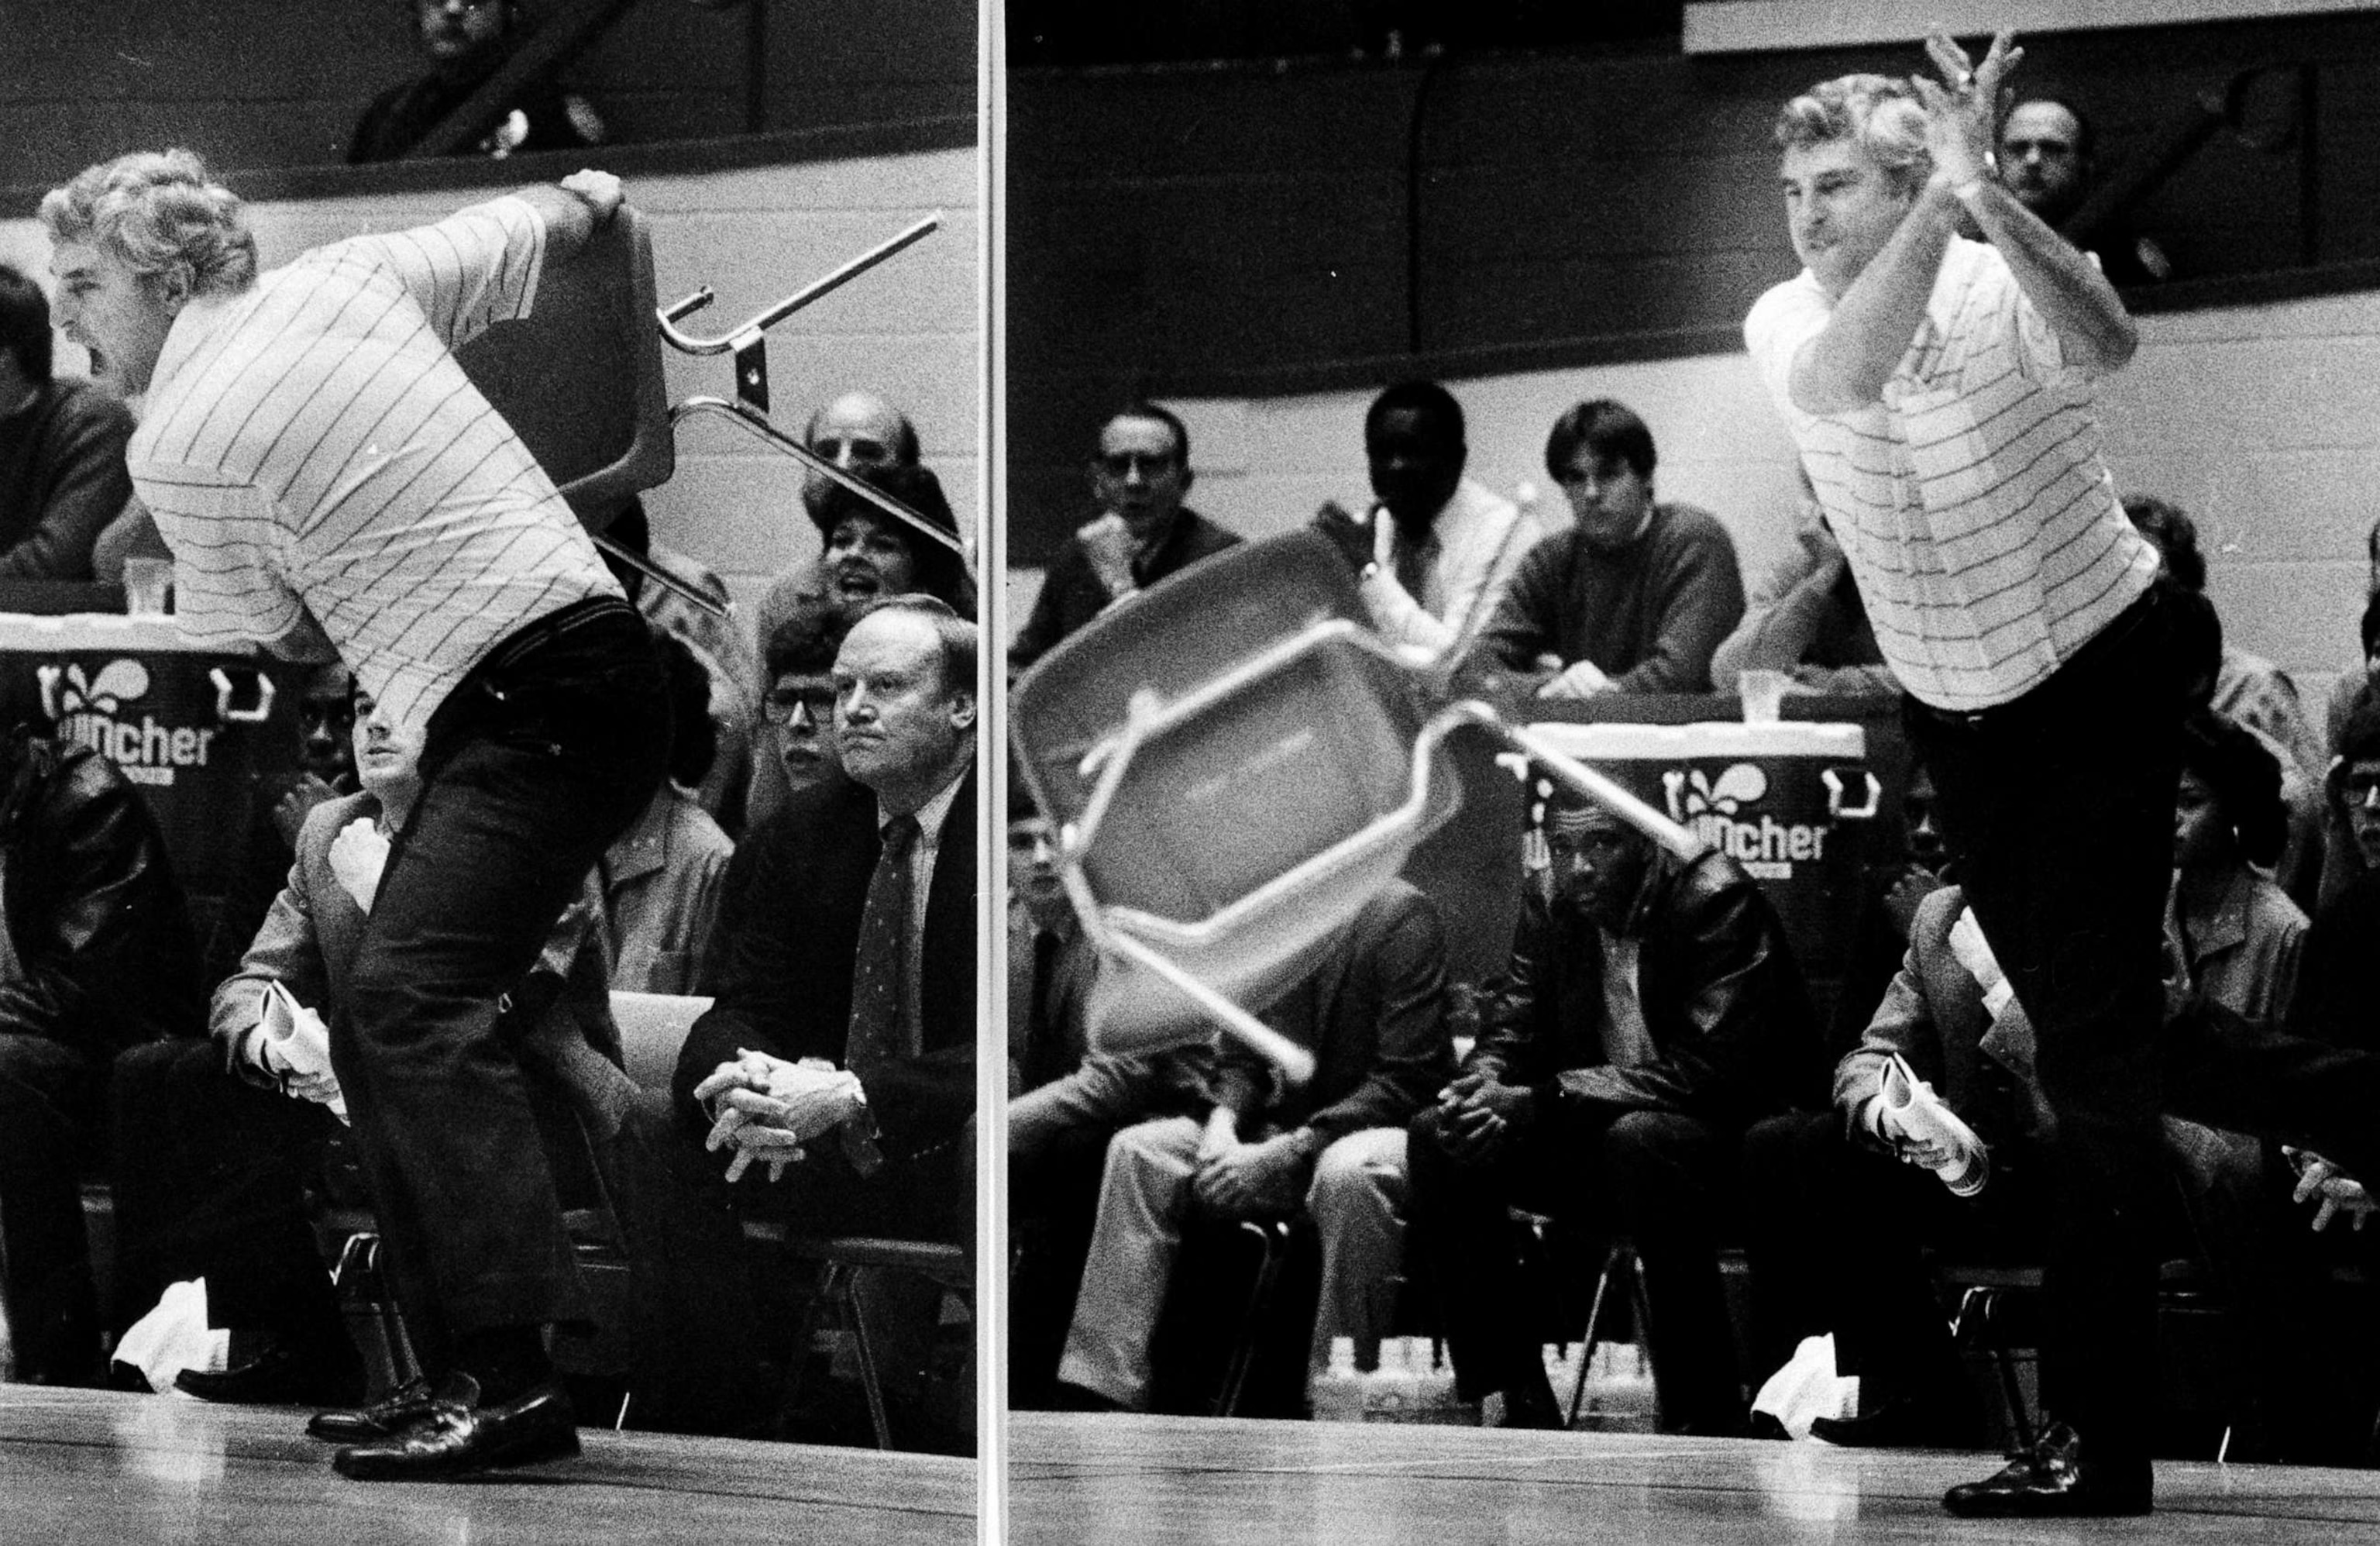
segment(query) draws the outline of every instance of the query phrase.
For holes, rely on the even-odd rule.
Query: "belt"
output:
[[[2157,614],[2161,603],[2163,580],[2154,584],[2054,669],[2050,676],[2010,701],[1973,710],[1945,709],[1909,695],[1903,700],[1910,712],[1934,723],[1960,728],[1979,729],[2018,719],[2039,710],[2048,701],[2047,695],[2067,688],[2082,675],[2119,649]]]

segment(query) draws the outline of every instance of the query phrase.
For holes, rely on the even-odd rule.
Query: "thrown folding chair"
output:
[[[1265,1055],[1293,1082],[1312,1077],[1312,1056],[1256,1016],[1298,979],[1321,946],[1465,803],[1464,782],[1448,738],[1477,725],[1681,854],[1699,854],[1700,841],[1643,801],[1474,700],[1444,701],[1444,671],[1411,667],[1365,625],[1351,575],[1323,537],[1302,531],[1232,550],[1180,573],[1063,641],[1016,685],[1011,724],[1025,777],[1061,834],[1061,874],[1087,931],[1117,969],[1103,973],[1089,1015],[1094,1043],[1116,1050],[1192,1040],[1208,1020]]]

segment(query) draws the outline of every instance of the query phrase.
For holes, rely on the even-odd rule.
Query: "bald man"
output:
[[[836,466],[850,469],[891,466],[916,467],[920,459],[919,437],[908,415],[884,398],[866,391],[850,391],[834,398],[813,412],[803,439],[808,449]],[[805,595],[825,593],[825,582],[816,560],[805,560],[778,576],[762,600],[754,619],[757,645],[763,653],[778,629],[799,611]],[[753,770],[745,814],[746,831],[783,806],[789,792],[781,766],[762,761]],[[813,471],[806,473],[802,494],[806,510],[816,523],[833,481]]]

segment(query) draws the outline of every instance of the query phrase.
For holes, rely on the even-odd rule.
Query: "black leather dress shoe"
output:
[[[428,1416],[433,1405],[433,1386],[428,1379],[418,1379],[396,1388],[378,1401],[360,1407],[340,1407],[317,1411],[306,1429],[311,1437],[334,1443],[361,1443],[394,1435]]]
[[[436,1479],[573,1456],[580,1451],[572,1404],[557,1380],[542,1383],[504,1403],[482,1402],[478,1382],[458,1371],[439,1382],[430,1413],[404,1431],[374,1443],[340,1449],[333,1459],[335,1470],[355,1480],[399,1480]]]
[[[182,1370],[175,1381],[180,1390],[206,1401],[230,1404],[326,1406],[352,1403],[360,1395],[361,1371],[351,1350],[343,1359],[336,1350],[321,1351],[272,1344],[249,1362],[220,1371]]]
[[[1954,1487],[1946,1493],[1943,1505],[1952,1514],[1969,1517],[2037,1517],[2131,1516],[2150,1514],[2153,1504],[2152,1472],[2145,1459],[2127,1465],[2088,1461],[2081,1457],[2082,1443],[2072,1428],[2061,1422],[2049,1425],[2030,1451],[2016,1455],[2005,1469],[1985,1480]]]

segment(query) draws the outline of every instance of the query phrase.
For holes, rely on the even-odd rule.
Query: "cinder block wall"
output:
[[[910,408],[931,465],[969,530],[981,507],[978,388],[982,348],[977,283],[979,229],[974,152],[957,151],[783,164],[725,172],[635,175],[627,179],[630,201],[652,218],[658,287],[664,302],[709,284],[719,298],[685,325],[697,335],[717,335],[924,214],[941,210],[945,223],[937,234],[780,324],[769,334],[773,418],[797,433],[813,406],[843,391],[865,387]],[[718,569],[747,607],[775,574],[817,555],[819,538],[800,511],[795,464],[740,430],[712,418],[681,426],[676,477],[647,499],[656,540]],[[495,190],[443,190],[255,202],[251,211],[265,264],[281,262],[308,247],[358,233],[423,223]],[[735,396],[729,356],[686,357],[665,349],[671,400],[697,395]],[[47,242],[34,221],[0,221],[0,259],[46,277]],[[81,370],[81,351],[61,346],[59,370]]]
[[[2231,640],[2279,663],[2316,697],[2354,656],[2365,581],[2364,534],[2380,513],[2380,294],[2143,317],[2143,346],[2131,367],[2107,383],[2101,398],[2110,461],[2119,490],[2162,493],[2197,517],[2209,565],[2209,588]],[[1508,493],[1527,483],[1538,491],[1540,519],[1559,525],[1568,515],[1541,462],[1545,432],[1562,408],[1585,397],[1616,396],[1647,418],[1660,451],[1657,493],[1713,509],[1734,534],[1750,577],[1783,548],[1797,494],[1791,446],[1744,355],[1738,354],[1455,382],[1470,424],[1471,473]],[[1368,392],[1306,396],[1176,401],[1195,438],[1196,507],[1253,538],[1303,523],[1324,498],[1368,499],[1360,431]],[[1027,602],[1038,577],[1028,570],[1013,577],[1011,593]]]

